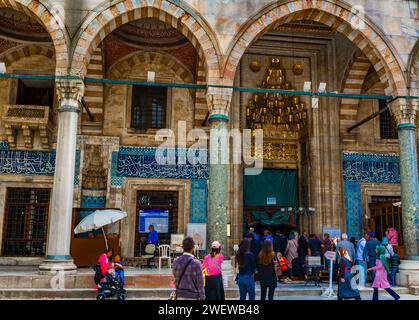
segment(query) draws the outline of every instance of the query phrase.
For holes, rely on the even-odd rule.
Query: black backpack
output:
[[[98,285],[104,277],[105,277],[101,271],[100,264],[96,264],[93,268],[94,272],[95,270],[94,281],[97,286]]]

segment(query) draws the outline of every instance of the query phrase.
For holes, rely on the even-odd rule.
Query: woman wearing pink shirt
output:
[[[367,272],[375,271],[375,276],[374,281],[372,285],[373,291],[373,300],[378,300],[379,288],[382,288],[388,292],[395,300],[399,300],[400,296],[394,291],[390,287],[388,280],[388,274],[390,273],[390,269],[388,265],[387,259],[385,256],[386,248],[381,245],[376,247],[376,251],[379,258],[376,260],[376,264],[374,267],[367,269]]]
[[[221,255],[221,245],[218,241],[214,241],[211,246],[211,253],[205,256],[203,261],[203,265],[204,274],[206,275],[205,280],[205,292],[206,300],[224,300],[225,298],[223,283],[222,272],[222,268],[221,268],[224,258],[222,253]]]
[[[397,230],[392,227],[389,228],[388,227],[385,233],[385,234],[389,241],[389,245],[390,244],[394,246],[398,246],[398,234]]]

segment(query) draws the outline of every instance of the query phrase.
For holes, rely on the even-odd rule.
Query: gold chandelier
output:
[[[306,124],[307,118],[307,113],[304,102],[301,102],[298,96],[267,92],[265,93],[255,93],[252,99],[249,99],[249,103],[246,109],[246,118],[248,127],[252,129],[266,129],[280,131],[289,131],[296,132],[303,128]],[[258,88],[265,89],[280,89],[291,90],[291,85],[286,79],[285,70],[281,67],[279,58],[271,58],[270,65],[266,70],[265,78]]]

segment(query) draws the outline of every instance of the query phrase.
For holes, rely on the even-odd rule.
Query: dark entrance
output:
[[[394,227],[398,232],[399,254],[402,258],[404,255],[404,244],[403,237],[402,216],[402,212],[401,205],[395,206],[394,203],[400,202],[400,197],[373,197],[372,201],[369,205],[371,215],[370,220],[370,229],[376,233],[377,239],[381,241],[385,235],[386,229],[388,227]]]
[[[172,233],[177,233],[178,227],[178,191],[137,191],[137,198],[136,222],[135,235],[135,255],[139,256],[142,254],[146,244],[146,240],[148,233],[148,225],[152,223],[159,234],[159,244],[170,244],[170,237]]]
[[[284,234],[288,234],[291,229],[295,228],[295,222],[293,218],[293,214],[289,214],[288,208],[294,209],[297,205],[298,201],[297,196],[297,170],[285,169],[264,169],[260,175],[244,175],[244,232],[252,225],[259,234],[263,234],[264,229],[270,230],[274,235],[277,230],[281,230]]]

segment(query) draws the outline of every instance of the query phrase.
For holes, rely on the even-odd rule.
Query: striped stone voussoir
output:
[[[55,64],[55,52],[53,47],[44,46],[44,45],[29,44],[27,45],[23,45],[12,48],[0,55],[0,61],[4,62],[7,68],[13,63],[20,60],[31,56],[38,55],[44,56],[54,61]]]
[[[89,82],[86,85],[84,96],[84,100],[93,116],[93,121],[99,122],[103,121],[103,83]],[[102,48],[98,47],[93,54],[91,58],[89,66],[87,72],[86,77],[102,80],[104,77]],[[83,117],[86,118],[87,116],[87,112],[83,107]]]
[[[122,59],[114,64],[108,71],[108,77],[112,79],[117,79],[122,78],[133,69],[136,65],[143,64],[166,65],[170,69],[185,83],[193,83],[193,77],[189,70],[173,57],[160,52],[143,51],[139,51]]]
[[[348,94],[361,94],[364,81],[369,69],[371,65],[370,61],[366,57],[362,56],[358,56],[352,63],[349,67],[346,73],[345,81],[343,85],[343,93]],[[357,122],[357,117],[360,99],[354,98],[342,98],[340,106],[340,130],[342,134],[346,134],[346,130]]]
[[[50,12],[40,1],[30,0],[0,0],[0,8],[5,7],[10,8],[30,16],[34,18],[40,22],[51,36],[54,46],[56,57],[56,66],[57,74],[66,74],[69,60],[68,49],[67,43],[69,42],[68,37],[64,23],[55,12]]]
[[[82,28],[82,32],[75,49],[71,68],[74,73],[81,76],[86,75],[91,56],[106,36],[119,27],[126,23],[143,18],[155,18],[167,23],[178,30],[193,44],[197,51],[200,58],[206,60],[208,72],[214,76],[219,74],[219,67],[217,54],[213,43],[204,27],[190,14],[173,2],[162,0],[151,0],[147,1],[133,0],[125,0],[109,6],[99,13],[89,22]]]
[[[196,90],[195,107],[195,114],[194,118],[196,127],[201,127],[204,120],[205,120],[208,110],[206,96],[206,90],[204,89],[198,89]],[[199,60],[197,72],[197,79],[196,83],[201,85],[205,85],[206,84],[205,71],[204,64],[202,60]]]
[[[275,24],[281,24],[289,22],[293,20],[310,20],[322,23],[343,34],[355,44],[371,62],[384,85],[386,95],[407,95],[406,86],[401,67],[390,49],[378,33],[374,31],[367,21],[361,21],[364,23],[359,23],[359,18],[350,11],[336,3],[323,0],[299,0],[297,1],[291,1],[285,4],[273,5],[264,11],[259,18],[254,20],[250,25],[246,25],[246,29],[242,32],[240,37],[236,41],[229,53],[223,72],[224,77],[232,86],[234,79],[236,70],[239,64],[241,58],[248,47],[257,37],[265,32],[270,25]]]

